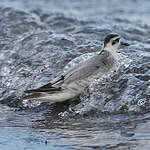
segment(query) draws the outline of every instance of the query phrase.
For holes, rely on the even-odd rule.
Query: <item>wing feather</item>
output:
[[[80,63],[74,67],[70,69],[65,73],[57,78],[53,81],[41,87],[36,89],[26,90],[25,93],[34,93],[51,92],[49,93],[57,92],[62,90],[62,87],[60,87],[64,84],[72,82],[72,81],[88,77],[89,76],[103,66],[103,61],[105,61],[107,53],[101,53],[101,54],[94,56],[86,61]]]

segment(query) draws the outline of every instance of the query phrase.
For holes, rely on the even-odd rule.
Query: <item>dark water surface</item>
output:
[[[1,0],[0,5],[0,96],[0,150],[51,150],[65,150],[69,149],[88,150],[124,150],[129,149],[136,150],[140,149],[150,150],[150,16],[150,2],[147,0],[128,0],[124,1],[118,0],[110,0],[112,1],[100,0],[43,0],[39,1],[35,0]],[[115,74],[110,74],[110,80],[102,80],[98,79],[92,82],[89,88],[80,98],[80,101],[59,103],[50,105],[49,103],[41,104],[37,102],[20,101],[19,98],[23,95],[23,91],[27,89],[36,88],[45,84],[60,74],[66,64],[73,59],[86,53],[98,52],[101,48],[104,36],[112,32],[118,33],[122,39],[131,44],[128,48],[121,47],[121,53],[120,62],[123,64]]]

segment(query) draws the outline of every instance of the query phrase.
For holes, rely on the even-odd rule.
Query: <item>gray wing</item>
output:
[[[64,84],[67,84],[76,80],[80,80],[88,77],[100,71],[103,72],[106,70],[107,66],[106,66],[108,62],[106,62],[107,60],[107,56],[103,55],[97,55],[89,59],[83,63],[79,64],[77,68],[76,68],[70,72],[67,73],[64,79]]]
[[[50,83],[47,84],[41,87],[36,89],[30,90],[25,91],[25,93],[35,93],[51,91],[53,92],[58,91],[60,91],[63,84],[67,84],[75,80],[77,80],[85,78],[93,74],[94,72],[99,70],[99,68],[103,68],[101,67],[105,65],[104,61],[105,62],[108,56],[109,56],[107,52],[104,52],[100,54],[92,57],[89,59],[85,61],[80,63],[74,67],[68,70],[68,71],[57,78]]]
[[[62,84],[64,80],[64,76],[63,75],[59,77],[55,80],[57,81],[55,81],[51,83],[51,82],[47,84],[36,89],[34,89],[23,91],[26,93],[36,93],[47,92],[51,93],[50,92],[54,93],[53,92],[61,91],[61,86],[58,86],[57,84],[61,84],[60,85]],[[55,84],[56,84],[57,85],[56,87]]]

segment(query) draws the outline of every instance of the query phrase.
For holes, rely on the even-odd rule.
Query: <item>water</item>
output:
[[[0,130],[0,149],[5,150],[14,149],[30,149],[34,150],[49,149],[60,150],[75,149],[92,150],[103,149],[101,150],[113,149],[118,150],[123,149],[144,149],[146,150],[150,148],[150,134],[149,130],[150,118],[150,70],[150,36],[149,23],[150,3],[146,0],[127,0],[123,2],[120,0],[104,1],[106,0],[80,1],[67,0],[63,1],[57,0],[43,0],[39,1],[35,0],[1,0],[0,3],[0,89]],[[121,47],[119,56],[119,66],[116,73],[112,71],[107,77],[100,78],[93,81],[88,89],[80,97],[77,101],[52,104],[47,103],[43,104],[35,101],[31,102],[25,101],[23,102],[19,100],[23,95],[23,91],[27,89],[36,88],[47,83],[61,73],[68,62],[75,58],[66,68],[75,64],[82,60],[95,54],[101,49],[104,36],[112,32],[118,33],[122,39],[131,44],[128,48]]]

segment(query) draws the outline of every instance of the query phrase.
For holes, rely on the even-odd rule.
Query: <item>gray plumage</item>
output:
[[[113,35],[109,35],[106,37],[104,42],[105,46],[101,52],[97,55],[96,55],[85,61],[80,62],[80,63],[63,74],[48,84],[36,89],[30,90],[24,92],[32,95],[28,95],[22,99],[39,100],[43,102],[60,102],[77,97],[81,93],[89,86],[92,80],[104,74],[108,73],[110,69],[114,66],[115,63],[117,58],[115,57],[116,53],[116,51],[118,48],[120,44],[120,39],[118,35],[114,34]]]
[[[29,96],[24,97],[24,99],[34,99],[44,101],[48,101],[52,102],[63,101],[68,99],[73,98],[77,96],[84,91],[85,88],[89,85],[92,80],[100,75],[100,73],[104,74],[104,73],[108,72],[115,62],[115,61],[111,55],[108,51],[103,51],[98,55],[94,56],[91,58],[85,61],[80,63],[76,66],[70,69],[55,80],[48,84],[41,87],[37,89],[29,90],[25,91],[25,93],[32,93],[32,95],[27,95]],[[60,96],[61,97],[57,99],[56,97],[58,97],[58,94],[62,95],[62,97]],[[66,93],[66,97],[65,95]]]

